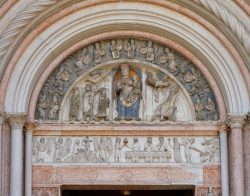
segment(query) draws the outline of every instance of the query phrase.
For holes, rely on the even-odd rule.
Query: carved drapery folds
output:
[[[107,40],[94,43],[76,52],[63,61],[50,75],[43,87],[39,96],[36,107],[36,119],[43,120],[60,120],[73,122],[78,121],[86,122],[115,121],[121,120],[126,121],[178,121],[183,119],[178,117],[178,112],[183,106],[188,105],[195,114],[194,119],[190,118],[187,120],[218,120],[219,116],[217,106],[214,95],[206,80],[199,70],[190,62],[173,50],[148,40],[132,39],[125,38],[121,39]],[[191,105],[187,104],[177,107],[183,96],[191,100]],[[67,114],[65,118],[65,110]]]
[[[101,136],[81,137],[39,137],[37,136],[33,138],[33,162],[36,163],[185,163],[190,164],[199,163],[203,164],[212,163],[217,163],[220,161],[219,148],[219,141],[218,137],[138,137],[128,137],[124,136],[116,137]]]

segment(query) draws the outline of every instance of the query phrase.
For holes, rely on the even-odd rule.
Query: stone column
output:
[[[23,193],[23,165],[23,136],[22,131],[23,133],[23,127],[26,119],[25,114],[8,114],[8,118],[11,126],[11,161],[10,188],[10,196],[21,196]]]
[[[245,196],[244,191],[245,193],[244,184],[244,172],[243,151],[243,139],[242,135],[243,131],[242,132],[245,116],[245,115],[238,114],[236,115],[229,115],[228,118],[228,126],[229,124],[231,130],[230,135],[230,141],[229,143],[230,149],[229,153],[230,157],[230,180],[231,196]]]
[[[32,196],[32,138],[33,130],[35,126],[35,124],[31,122],[25,124],[25,196]]]
[[[228,140],[227,133],[228,135],[227,126],[224,124],[220,126],[220,148],[221,166],[221,180],[222,192],[222,196],[229,196],[229,176],[228,159]]]
[[[0,111],[0,195],[4,194],[3,193],[3,181],[4,183],[3,174],[3,167],[4,163],[3,158],[3,124],[5,120],[5,113],[2,111]]]

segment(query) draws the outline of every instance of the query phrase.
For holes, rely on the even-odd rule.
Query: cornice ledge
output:
[[[237,37],[246,50],[249,55],[250,53],[250,33],[242,22],[232,13],[222,5],[219,1],[220,0],[192,0],[195,2],[204,7],[215,15],[227,25]]]
[[[245,122],[246,116],[247,118],[246,114],[242,114],[244,113],[240,114],[230,114],[228,115],[228,119],[227,123],[229,127],[230,125],[230,128],[235,129],[242,129]]]

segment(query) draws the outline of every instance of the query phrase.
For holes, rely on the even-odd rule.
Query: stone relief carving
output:
[[[151,41],[130,38],[107,40],[91,44],[71,55],[56,68],[51,74],[41,90],[37,103],[36,110],[36,118],[42,120],[58,120],[62,102],[66,94],[76,79],[98,64],[108,62],[112,62],[116,65],[106,67],[103,69],[98,68],[86,76],[85,85],[78,87],[80,99],[77,92],[71,92],[71,109],[69,117],[70,121],[85,121],[89,122],[93,121],[114,120],[136,120],[151,121],[154,113],[155,119],[175,121],[175,110],[168,96],[169,91],[175,82],[169,78],[173,77],[178,81],[188,93],[192,100],[195,110],[196,116],[196,120],[218,120],[218,111],[216,101],[213,93],[207,82],[199,70],[196,69],[194,65],[172,50]],[[165,69],[171,76],[152,68],[141,68],[125,61],[135,60],[139,62],[148,62],[153,63],[156,67]],[[148,106],[144,103],[150,101],[146,96],[153,91],[154,97],[152,114],[147,114]],[[166,109],[167,116],[155,108],[161,104],[173,109]],[[93,107],[88,112],[83,106]],[[115,63],[116,60],[124,60],[124,63]],[[172,97],[172,103],[174,103],[176,99]],[[110,83],[104,81],[108,78]],[[180,94],[178,89],[177,98]],[[88,102],[92,100],[92,105]],[[109,95],[112,90],[112,96]],[[151,88],[151,91],[146,89]],[[128,95],[125,99],[125,94]]]
[[[114,119],[117,120],[140,120],[139,117],[139,112],[141,93],[141,83],[140,78],[137,73],[129,68],[129,64],[124,63],[120,65],[120,72],[118,71],[115,76],[114,81],[114,88],[116,100],[118,116]]]
[[[35,136],[33,140],[33,162],[36,163],[143,163],[183,163],[190,164],[217,163],[220,161],[219,150],[219,141],[218,137],[162,137],[164,136],[156,137],[109,137],[105,136],[87,137],[39,137]]]

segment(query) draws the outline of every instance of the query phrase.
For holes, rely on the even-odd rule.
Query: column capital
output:
[[[245,114],[229,114],[228,117],[227,123],[230,127],[231,128],[238,128],[242,129],[245,122],[246,116]]]
[[[24,125],[26,121],[26,114],[24,113],[8,113],[7,116],[9,122],[12,128],[13,127],[23,128]]]
[[[228,126],[226,121],[220,121],[220,119],[217,123],[217,125],[219,129],[219,131],[228,131]]]
[[[26,122],[24,126],[25,126],[26,133],[27,132],[33,132],[33,131],[36,126],[36,122],[32,121],[27,121],[29,122]]]

